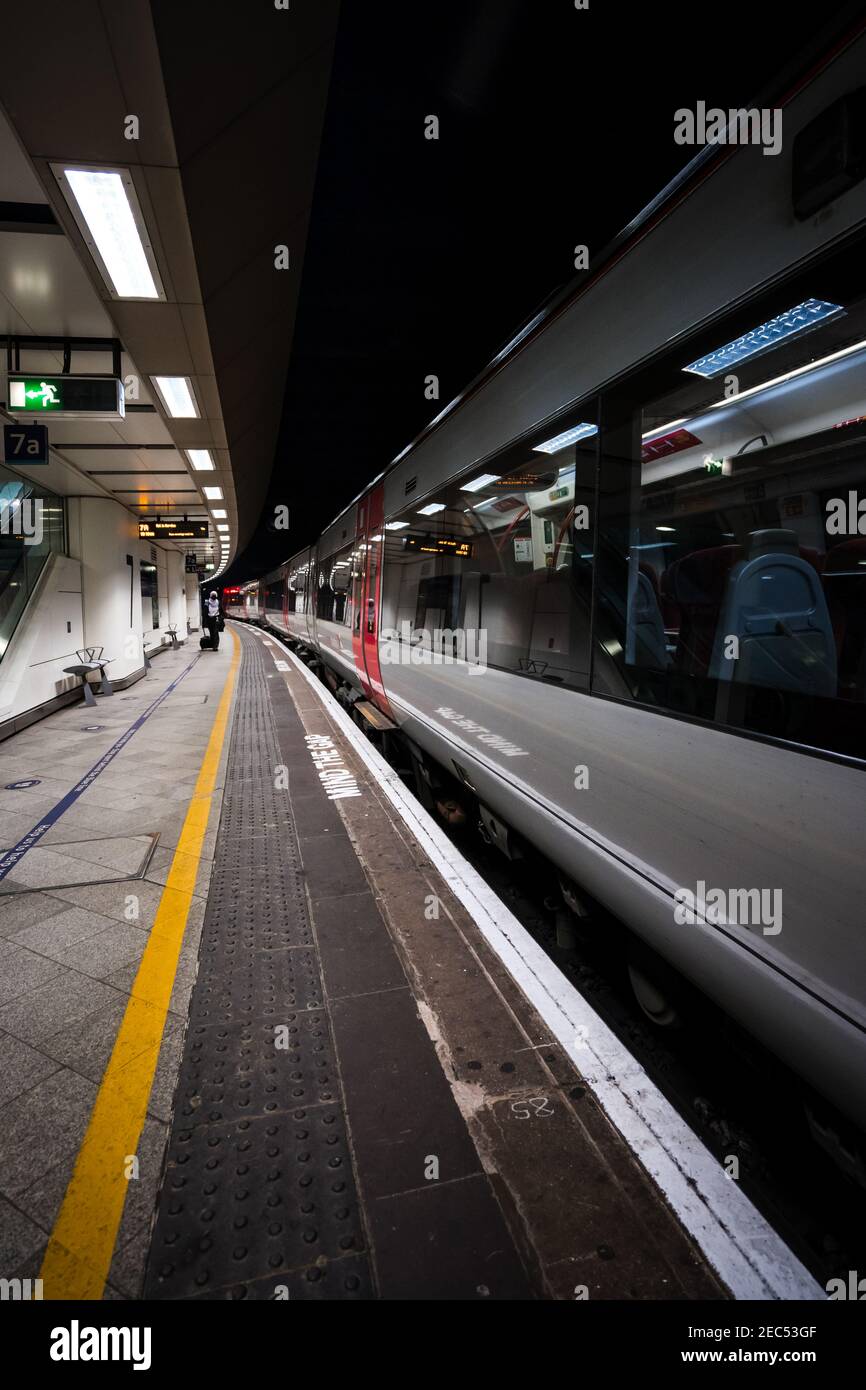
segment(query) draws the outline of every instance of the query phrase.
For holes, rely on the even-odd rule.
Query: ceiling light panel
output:
[[[51,164],[52,168],[81,233],[113,299],[165,300],[165,294],[130,170]]]

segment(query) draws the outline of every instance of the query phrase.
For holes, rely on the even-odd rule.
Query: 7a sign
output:
[[[49,464],[48,432],[46,427],[41,425],[23,425],[14,424],[3,426],[5,461],[11,464],[40,465]]]

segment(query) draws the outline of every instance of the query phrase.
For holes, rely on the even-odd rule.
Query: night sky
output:
[[[853,8],[831,2],[807,8],[778,3],[619,3],[591,0],[588,12],[566,0],[344,0],[337,44],[269,506],[289,505],[292,529],[272,535],[263,524],[226,576],[226,583],[257,577],[308,543],[471,380],[542,302],[574,276],[573,247],[581,242],[597,253],[696,153],[672,140],[677,107],[742,105],[783,80],[786,67]],[[425,377],[440,377],[440,402],[425,400]],[[424,119],[439,116],[440,140],[424,139]]]

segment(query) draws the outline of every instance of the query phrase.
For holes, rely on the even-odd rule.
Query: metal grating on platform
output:
[[[221,819],[166,1161],[145,1279],[145,1298],[369,1298],[374,1295],[328,1020],[322,1005],[321,975],[308,915],[289,793],[276,787],[280,756],[262,654],[254,641],[244,636]]]

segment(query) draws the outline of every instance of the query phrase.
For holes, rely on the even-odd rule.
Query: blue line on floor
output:
[[[192,661],[149,706],[66,795],[13,847],[0,860],[0,882],[4,879],[26,853],[37,844],[46,833],[92,784],[150,716],[175,689],[200,658],[200,652]]]

